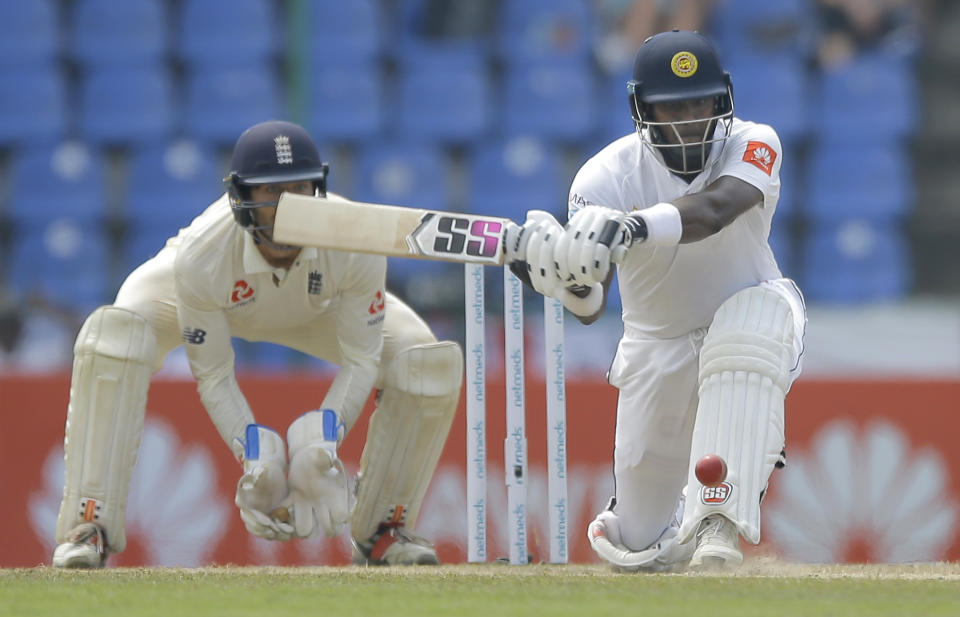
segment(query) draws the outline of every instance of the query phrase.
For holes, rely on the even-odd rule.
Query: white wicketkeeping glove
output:
[[[554,253],[559,277],[569,284],[589,286],[605,281],[611,267],[612,249],[622,243],[625,236],[623,222],[625,216],[624,212],[600,206],[593,205],[584,207],[577,211],[567,224],[563,237],[559,240]]]
[[[549,297],[557,297],[562,289],[561,280],[557,277],[556,266],[553,254],[555,245],[564,232],[562,227],[549,212],[537,210],[532,210],[527,213],[527,219],[522,226],[515,225],[508,227],[505,237],[505,263],[509,265],[521,262],[522,271],[518,272],[514,267],[510,267],[521,279],[525,279],[537,292]]]
[[[309,537],[319,527],[326,535],[332,537],[340,534],[350,515],[348,480],[344,466],[337,456],[337,448],[345,433],[345,427],[334,410],[324,409],[305,413],[292,423],[287,433],[290,458],[290,466],[288,478],[290,493],[288,501],[292,509],[294,528],[298,537]]]
[[[286,480],[287,466],[285,447],[280,435],[268,427],[257,424],[249,424],[246,428],[244,441],[236,440],[235,449],[242,460],[244,473],[238,481],[235,502],[240,511],[241,518],[249,532],[260,537],[272,540],[289,540],[294,532],[293,526],[270,515],[285,499],[288,493]]]

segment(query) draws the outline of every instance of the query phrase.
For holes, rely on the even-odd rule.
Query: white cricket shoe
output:
[[[739,533],[735,524],[723,515],[715,514],[707,517],[701,522],[696,535],[696,548],[690,561],[689,567],[694,570],[716,570],[736,568],[743,563],[743,555],[739,548]]]
[[[437,565],[439,561],[433,544],[424,538],[414,535],[404,527],[394,527],[383,525],[378,532],[366,542],[362,543],[353,538],[353,563],[359,565]]]
[[[71,531],[68,541],[57,546],[54,552],[52,561],[53,567],[79,569],[102,568],[106,560],[106,545],[104,533],[101,527],[94,523],[86,522],[77,526]]]

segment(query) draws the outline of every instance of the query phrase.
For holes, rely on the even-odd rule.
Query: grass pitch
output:
[[[627,615],[734,617],[761,616],[960,616],[960,564],[885,566],[794,566],[761,561],[750,562],[734,574],[675,574],[653,575],[619,574],[600,566],[538,566],[469,565],[411,568],[310,567],[306,568],[215,567],[193,569],[171,568],[118,568],[99,571],[63,571],[45,567],[0,570],[0,616],[96,615],[100,617],[185,616],[273,617],[283,615],[345,617],[465,616],[498,617],[529,615],[540,617]]]

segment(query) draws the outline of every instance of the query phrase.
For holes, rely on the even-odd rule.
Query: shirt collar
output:
[[[250,274],[268,273],[272,273],[276,275],[278,279],[283,280],[287,274],[287,270],[271,266],[262,255],[257,247],[252,234],[244,231],[243,250],[242,260],[244,271]],[[314,247],[303,247],[292,267],[296,267],[300,262],[304,261],[315,260],[318,256],[318,249]]]

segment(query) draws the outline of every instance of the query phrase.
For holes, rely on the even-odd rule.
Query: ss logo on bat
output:
[[[430,213],[425,215],[417,229],[412,235],[415,239],[418,250],[422,254],[448,258],[465,257],[475,257],[477,261],[495,263],[499,255],[503,226],[501,221],[466,215],[437,215]]]

